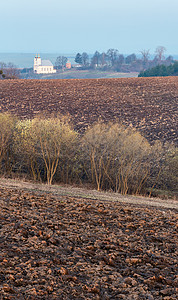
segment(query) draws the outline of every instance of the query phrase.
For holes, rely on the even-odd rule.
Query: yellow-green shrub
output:
[[[12,138],[15,125],[16,121],[16,118],[7,113],[0,113],[0,166],[1,172],[4,171],[2,172],[8,171],[10,167],[11,155]]]
[[[92,127],[88,128],[81,141],[81,150],[83,154],[83,164],[87,174],[91,181],[96,183],[98,190],[105,188],[110,188],[123,194],[134,192],[135,193],[139,193],[146,181],[150,170],[149,162],[151,150],[151,146],[146,139],[133,129],[125,127],[117,123],[113,124],[113,123],[104,124],[99,122]]]
[[[65,118],[50,118],[44,119],[40,118],[36,118],[31,120],[20,121],[17,125],[16,130],[16,136],[14,137],[14,141],[16,152],[24,154],[24,161],[26,158],[27,165],[30,165],[31,171],[33,175],[34,179],[39,179],[42,175],[47,180],[48,184],[51,184],[58,167],[63,163],[61,159],[62,157],[67,155],[72,147],[76,140],[77,135],[71,128],[69,124]]]

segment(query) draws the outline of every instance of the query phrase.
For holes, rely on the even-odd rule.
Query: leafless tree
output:
[[[96,183],[98,190],[105,188],[110,188],[125,195],[129,192],[139,194],[148,178],[150,170],[149,163],[149,156],[151,148],[149,144],[145,138],[141,136],[141,134],[130,128],[128,130],[119,124],[108,123],[108,124],[98,123],[87,130],[82,140],[82,151],[84,154],[84,166],[87,171],[89,177],[91,174],[91,179],[93,183]]]
[[[147,63],[150,56],[150,52],[149,54],[150,50],[143,50],[141,51],[140,51],[142,55],[142,59],[144,63]]]
[[[114,66],[117,61],[119,55],[119,51],[116,49],[109,49],[106,54],[107,54],[107,56],[112,67]]]
[[[160,63],[165,57],[164,56],[165,51],[166,53],[166,48],[163,46],[158,46],[155,51],[156,57]]]
[[[1,64],[0,62],[1,67],[0,67],[4,75],[4,78],[7,79],[16,79],[20,78],[20,70],[12,63],[10,63],[6,64],[2,62]]]
[[[63,56],[58,56],[56,60],[55,65],[57,69],[64,68],[67,62],[67,57]]]

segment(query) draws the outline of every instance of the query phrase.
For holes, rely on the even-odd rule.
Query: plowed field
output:
[[[178,77],[167,77],[163,78],[141,78],[111,79],[51,80],[0,80],[0,112],[8,111],[23,118],[33,117],[42,111],[49,114],[54,113],[70,114],[76,130],[82,130],[95,121],[100,117],[105,120],[116,120],[124,124],[135,127],[151,140],[159,139],[163,141],[167,140],[177,142],[177,130],[176,132],[177,121]]]
[[[156,207],[147,206],[143,200],[143,205],[127,204],[128,198],[122,196],[124,202],[120,202],[119,197],[114,200],[102,200],[100,195],[93,200],[87,198],[87,191],[85,197],[66,196],[60,188],[46,192],[38,190],[36,185],[32,188],[36,191],[27,189],[29,185],[25,188],[5,187],[0,186],[0,266],[0,293],[1,299],[61,299],[70,300],[91,299],[110,300],[117,299],[134,300],[155,299],[176,300],[178,288],[177,267],[177,220],[176,209]]]

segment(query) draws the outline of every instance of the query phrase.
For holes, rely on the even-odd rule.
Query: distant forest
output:
[[[178,76],[178,61],[177,61],[172,64],[168,66],[166,66],[162,64],[144,71],[141,71],[138,76],[139,77],[145,77],[162,76]]]
[[[75,62],[80,65],[81,69],[99,69],[105,71],[128,72],[140,72],[155,67],[159,65],[170,66],[174,61],[173,55],[166,58],[165,57],[166,48],[162,46],[158,46],[155,51],[155,56],[151,60],[150,50],[144,50],[140,51],[140,56],[138,57],[133,53],[127,56],[121,55],[117,49],[110,49],[106,52],[99,53],[101,52],[96,51],[90,59],[89,56],[86,52],[81,53],[77,53],[75,58]],[[59,65],[55,67],[60,67]]]

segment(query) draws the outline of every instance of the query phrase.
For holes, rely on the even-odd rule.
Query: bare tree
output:
[[[63,56],[58,56],[56,60],[55,65],[57,68],[58,69],[64,68],[67,62],[67,57]]]
[[[141,51],[140,51],[142,55],[143,65],[145,67],[146,67],[150,56],[150,52],[149,54],[150,50],[143,50]]]
[[[115,124],[111,123],[105,124],[99,122],[99,123],[88,129],[81,141],[82,151],[84,154],[84,167],[89,177],[91,174],[91,179],[93,183],[95,182],[98,190],[105,188],[109,188],[114,190],[123,194],[132,193],[139,194],[146,182],[148,178],[150,170],[149,164],[150,146],[146,140],[141,134],[130,128],[128,130],[119,124]]]
[[[145,49],[141,51],[139,52],[141,52],[143,61],[148,61],[150,55],[149,51],[150,53],[150,50],[145,50]]]
[[[114,66],[117,61],[119,55],[119,51],[116,49],[109,49],[106,54],[107,54],[107,56],[112,67]]]
[[[0,64],[0,68],[2,72],[1,76],[6,79],[16,79],[20,78],[20,71],[14,64],[10,62],[7,64],[6,64],[2,62]]]
[[[163,46],[158,46],[155,51],[156,57],[160,63],[163,59],[164,61],[165,56],[164,58],[164,53],[166,52],[166,48]]]

